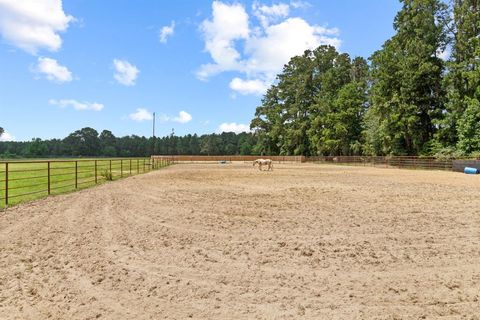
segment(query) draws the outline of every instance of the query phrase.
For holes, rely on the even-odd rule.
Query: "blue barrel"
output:
[[[475,168],[467,167],[465,167],[464,172],[466,174],[479,174],[479,170]]]

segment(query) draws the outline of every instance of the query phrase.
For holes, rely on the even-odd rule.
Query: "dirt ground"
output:
[[[180,165],[70,194],[53,197],[17,206],[0,213],[0,319],[349,319],[480,319],[480,177],[454,173],[305,164],[275,165],[274,172],[258,172],[249,163]]]

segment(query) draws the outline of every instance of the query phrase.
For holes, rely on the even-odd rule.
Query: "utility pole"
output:
[[[153,155],[157,154],[156,153],[156,142],[155,131],[155,127],[156,115],[154,111],[153,114],[153,136],[152,134],[153,139],[152,154]]]
[[[155,117],[155,112],[153,112],[153,138],[155,138],[155,119],[156,115]]]

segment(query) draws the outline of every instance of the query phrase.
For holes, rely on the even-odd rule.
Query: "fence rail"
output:
[[[206,156],[194,155],[156,155],[151,158],[153,159],[162,160],[169,160],[176,163],[184,163],[215,162],[219,162],[223,161],[227,162],[231,162],[240,161],[238,162],[253,161],[259,158],[270,159],[276,162],[305,162],[305,156],[255,156],[233,155]]]
[[[306,162],[324,163],[367,166],[400,168],[413,169],[433,170],[456,171],[463,171],[464,166],[462,164],[467,162],[474,166],[479,166],[480,162],[479,159],[472,159],[468,160],[464,159],[443,159],[432,157],[395,156],[315,156],[306,158]]]
[[[107,180],[114,180],[133,175],[144,173],[164,167],[172,163],[170,159],[136,158],[119,158],[117,159],[96,159],[66,160],[0,161],[0,208],[53,194],[58,194],[85,188],[101,183]]]
[[[480,159],[447,159],[431,157],[397,156],[237,156],[224,156],[226,155],[214,156],[184,155],[159,155],[157,156],[152,156],[152,159],[158,159],[169,160],[175,163],[196,163],[217,162],[252,161],[259,158],[270,159],[276,162],[309,162],[330,164],[370,166],[381,167],[431,170],[460,171],[467,165],[480,168]]]

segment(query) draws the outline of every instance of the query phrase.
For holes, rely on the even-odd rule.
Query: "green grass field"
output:
[[[62,160],[58,159],[42,160],[30,160],[8,161],[0,161],[0,208],[6,207],[6,197],[8,196],[8,205],[10,206],[23,202],[44,197],[50,194],[53,195],[69,192],[90,187],[108,180],[115,180],[125,177],[146,172],[166,166],[165,162],[158,162],[152,165],[150,159],[140,158],[132,159],[76,159]],[[7,180],[7,168],[8,170],[8,183]],[[8,186],[8,194],[6,190]]]

